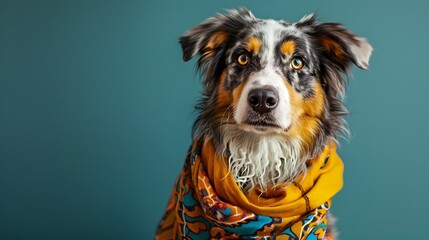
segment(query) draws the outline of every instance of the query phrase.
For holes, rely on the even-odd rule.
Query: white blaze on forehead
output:
[[[297,29],[295,25],[286,25],[288,26],[283,25],[277,21],[273,20],[265,20],[255,31],[261,35],[262,35],[262,40],[264,43],[261,56],[261,61],[265,62],[265,61],[269,64],[274,64],[275,57],[276,47],[283,39],[285,37],[283,33],[287,33],[287,35],[292,36],[298,37],[302,35],[302,32],[298,29]]]
[[[271,113],[273,117],[279,126],[284,129],[288,128],[291,123],[291,107],[289,94],[285,84],[285,79],[280,73],[280,69],[275,65],[276,51],[276,47],[281,39],[281,32],[286,29],[286,27],[274,20],[266,20],[263,25],[261,25],[259,29],[256,29],[262,36],[263,45],[261,51],[261,63],[264,68],[259,71],[251,73],[243,89],[237,105],[236,111],[234,115],[234,118],[238,124],[245,122],[248,116],[248,112],[252,110],[248,103],[248,95],[251,90],[263,87],[271,87],[277,90],[279,101],[277,106]]]
[[[280,40],[281,35],[281,31],[285,29],[285,27],[276,21],[274,20],[266,20],[263,25],[261,25],[259,30],[262,35],[263,40],[264,44],[264,48],[262,51],[261,61],[267,63],[267,65],[274,65],[275,55],[276,45]]]

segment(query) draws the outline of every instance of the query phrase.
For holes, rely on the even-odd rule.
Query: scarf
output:
[[[188,153],[184,167],[176,181],[167,209],[159,224],[155,239],[297,239],[334,239],[327,233],[327,216],[331,203],[331,198],[341,189],[343,182],[342,176],[343,170],[343,164],[336,152],[336,147],[334,143],[328,144],[319,156],[307,162],[308,169],[306,175],[301,175],[289,185],[272,187],[263,192],[257,187],[247,193],[243,192],[236,183],[234,178],[229,171],[226,158],[216,154],[213,144],[209,141],[203,144],[195,142]]]

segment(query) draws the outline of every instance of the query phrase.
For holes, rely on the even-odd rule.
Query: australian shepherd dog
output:
[[[305,176],[309,167],[308,161],[319,156],[328,144],[337,141],[338,137],[348,133],[346,124],[342,117],[348,113],[343,103],[345,93],[346,81],[352,64],[367,70],[372,48],[365,38],[356,35],[337,23],[319,23],[313,14],[303,17],[300,21],[293,23],[282,20],[262,19],[257,18],[247,9],[243,8],[239,10],[230,10],[225,14],[218,14],[184,33],[180,40],[183,52],[183,60],[188,61],[198,55],[197,69],[201,72],[203,79],[203,94],[197,106],[199,113],[193,127],[193,141],[211,142],[216,154],[224,157],[228,169],[228,173],[232,175],[241,192],[245,194],[258,187],[260,194],[274,186],[283,186],[287,188],[300,176]]]

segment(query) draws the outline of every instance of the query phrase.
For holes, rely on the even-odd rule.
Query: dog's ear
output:
[[[243,29],[243,26],[250,22],[255,20],[255,18],[249,10],[245,8],[241,8],[240,10],[229,10],[227,14],[219,14],[206,20],[206,21],[195,27],[185,32],[183,36],[180,38],[180,42],[183,52],[183,60],[188,61],[199,53],[201,57],[200,61],[202,61],[215,56],[217,50],[221,49],[224,44],[233,36],[233,32]]]
[[[348,70],[350,63],[353,63],[361,69],[368,69],[369,65],[369,60],[373,49],[366,39],[356,35],[342,26],[340,23],[318,23],[314,14],[310,15],[305,17],[298,22],[297,26],[308,29],[307,33],[312,36],[312,37],[323,50],[323,57],[328,59],[344,72]]]
[[[338,99],[338,95],[345,96],[345,87],[346,83],[343,79],[342,73],[348,74],[352,63],[363,69],[368,69],[369,65],[369,59],[373,49],[366,39],[357,35],[346,29],[339,23],[321,23],[317,22],[315,14],[312,14],[301,19],[296,26],[304,31],[310,38],[312,43],[316,45],[317,53],[320,63],[320,79],[322,84],[330,99],[330,104],[335,106],[331,106],[332,109],[337,109],[340,116],[347,112]]]

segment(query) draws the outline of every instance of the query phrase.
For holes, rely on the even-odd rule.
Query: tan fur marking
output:
[[[228,39],[228,35],[226,32],[220,31],[215,33],[210,37],[210,38],[206,45],[206,48],[214,49],[221,45],[224,41]]]
[[[292,137],[298,137],[304,142],[302,151],[304,153],[308,153],[314,144],[314,135],[317,131],[320,126],[319,124],[319,120],[323,112],[324,102],[324,93],[321,86],[319,82],[315,81],[313,84],[314,93],[312,97],[308,98],[303,98],[303,96],[295,91],[295,89],[286,81],[286,86],[289,92],[292,108],[293,119],[293,123],[292,128],[285,134]]]
[[[296,46],[296,42],[292,40],[288,40],[290,41],[287,41],[283,43],[282,44],[280,50],[283,55],[291,55],[295,52]]]
[[[324,93],[321,85],[320,82],[316,81],[313,84],[314,94],[312,97],[304,100],[304,112],[306,112],[308,116],[318,117],[322,114],[324,105]]]
[[[230,107],[233,101],[232,100],[232,95],[231,91],[226,90],[225,87],[225,81],[227,72],[228,71],[224,70],[221,75],[219,79],[219,86],[217,94],[217,99],[215,111],[214,113],[219,120],[220,118],[221,124],[230,123],[235,123],[232,112]]]
[[[220,108],[226,108],[230,105],[232,101],[232,97],[230,92],[225,89],[224,84],[226,76],[226,70],[224,70],[221,75],[219,80],[219,86],[217,100],[217,107]]]
[[[255,54],[259,53],[261,46],[261,41],[257,38],[253,36],[248,40],[247,45],[247,50],[252,53]]]
[[[244,88],[245,84],[243,81],[241,84],[240,82],[240,85],[233,90],[233,102],[237,105],[240,98],[243,88]]]
[[[228,39],[228,35],[227,33],[223,31],[220,31],[213,34],[212,35],[209,39],[207,43],[202,52],[202,58],[205,59],[213,56],[214,54],[214,50],[218,47],[225,41]]]
[[[237,109],[237,106],[241,95],[243,90],[246,83],[246,81],[244,81],[240,83],[240,85],[235,88],[232,93],[232,98],[233,96],[232,102],[233,100],[232,104],[234,109]]]
[[[321,44],[325,49],[328,53],[331,53],[341,60],[347,60],[347,55],[344,51],[342,47],[336,42],[328,37],[324,36],[320,38]]]

